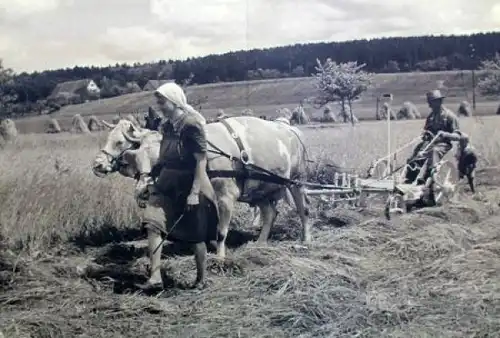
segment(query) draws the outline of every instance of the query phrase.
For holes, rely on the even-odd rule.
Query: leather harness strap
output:
[[[240,153],[239,158],[235,158],[231,156],[229,156],[230,159],[237,162],[240,162],[242,166],[240,170],[209,170],[208,168],[207,173],[210,178],[217,177],[232,177],[236,179],[241,184],[242,194],[243,196],[244,194],[245,181],[250,178],[250,174],[247,166],[249,162],[249,158],[248,154],[245,150],[244,146],[241,139],[228,122],[223,119],[219,120],[225,127],[238,146]],[[213,148],[220,150],[216,147],[212,143],[208,142]]]
[[[220,120],[220,121],[226,128],[230,134],[231,136],[235,141],[236,142],[240,152],[240,159],[244,165],[248,164],[249,158],[248,154],[245,150],[244,146],[241,139],[238,135],[225,119]]]
[[[240,150],[241,154],[240,158],[233,157],[225,152],[208,140],[206,141],[214,150],[208,150],[208,152],[223,156],[235,162],[240,162],[242,165],[242,169],[238,170],[211,170],[207,163],[207,173],[210,178],[221,177],[229,178],[229,177],[238,179],[243,181],[249,179],[261,180],[262,181],[284,185],[297,184],[297,182],[291,179],[285,178],[275,174],[272,172],[249,162],[248,156],[240,139],[231,126],[223,118],[220,122],[226,127],[233,138],[236,142]]]
[[[206,141],[213,149],[209,149],[208,152],[223,156],[234,162],[239,162],[242,168],[229,170],[211,170],[207,162],[207,173],[209,178],[234,178],[241,186],[243,197],[245,194],[245,181],[250,179],[265,182],[277,184],[283,186],[287,186],[291,184],[297,184],[296,181],[277,175],[270,171],[255,165],[249,162],[249,156],[245,150],[241,140],[230,125],[224,119],[220,121],[226,128],[237,144],[240,151],[240,157],[235,157],[225,152],[208,140]],[[267,198],[264,195],[259,197],[255,196],[253,204],[254,206],[256,201]]]

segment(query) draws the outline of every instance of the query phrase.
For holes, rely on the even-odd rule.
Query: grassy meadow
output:
[[[259,231],[250,227],[248,208],[239,204],[228,241],[231,248],[223,265],[210,258],[210,285],[204,291],[182,290],[178,283],[195,280],[193,258],[170,244],[164,251],[164,272],[168,287],[162,294],[152,297],[136,292],[131,284],[145,279],[147,258],[139,227],[139,213],[133,198],[133,181],[116,175],[100,179],[91,174],[90,164],[106,137],[106,133],[88,135],[54,134],[25,134],[0,151],[0,307],[0,331],[6,337],[351,337],[493,337],[500,333],[500,232],[499,187],[500,141],[496,136],[500,117],[461,118],[461,126],[481,155],[478,194],[472,198],[466,191],[459,192],[458,201],[444,207],[422,210],[387,222],[378,210],[330,209],[313,200],[313,243],[309,249],[299,246],[300,224],[293,211],[282,206],[268,246],[258,247],[252,241]],[[319,171],[325,163],[334,162],[345,167],[366,170],[371,160],[386,153],[386,124],[378,122],[364,122],[354,127],[338,125],[333,128],[303,128],[309,153]],[[419,135],[423,121],[396,121],[392,125],[392,143],[400,145]]]
[[[312,97],[316,95],[313,78],[292,78],[224,83],[189,86],[187,92],[189,101],[196,102],[202,97],[207,101],[201,104],[201,112],[208,117],[214,117],[219,109],[223,109],[227,114],[238,115],[246,108],[251,108],[257,116],[264,115],[271,117],[276,116],[276,108],[295,108],[302,99]],[[393,108],[399,109],[405,101],[412,101],[425,117],[428,111],[425,99],[426,92],[439,86],[443,86],[443,90],[448,97],[446,103],[450,109],[457,111],[460,102],[464,100],[472,102],[472,73],[465,71],[448,71],[444,72],[375,74],[373,86],[362,95],[361,99],[353,104],[353,111],[360,120],[370,120],[375,118],[376,106],[376,98],[385,92],[394,94]],[[78,113],[85,117],[95,115],[105,119],[110,119],[119,112],[124,114],[137,111],[147,111],[148,106],[154,103],[151,92],[141,92],[82,104],[63,107],[59,112],[52,114],[54,118],[58,119],[62,128],[69,129],[72,117]],[[39,116],[32,118],[24,119],[17,121],[19,130],[24,133],[41,132],[46,131],[45,122],[49,120],[47,116]],[[486,115],[495,114],[499,101],[492,101],[478,95],[475,115]],[[309,105],[305,105],[306,113],[311,116],[321,117],[324,113]]]

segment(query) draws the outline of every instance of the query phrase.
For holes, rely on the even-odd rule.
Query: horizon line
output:
[[[160,59],[143,62],[136,61],[131,63],[124,62],[124,63],[117,62],[113,64],[103,65],[77,65],[58,68],[51,68],[42,70],[26,71],[17,72],[14,68],[10,68],[14,71],[14,76],[18,76],[23,74],[32,75],[36,73],[53,72],[69,70],[77,67],[86,68],[108,68],[125,65],[133,67],[133,64],[137,63],[140,65],[154,64],[163,61],[175,63],[176,62],[185,62],[189,59],[200,59],[211,56],[224,56],[228,54],[257,51],[266,51],[272,49],[288,48],[303,45],[334,44],[350,43],[362,41],[372,41],[394,39],[406,39],[432,37],[471,37],[479,35],[500,34],[500,31],[480,31],[475,33],[465,34],[426,34],[422,35],[396,36],[386,36],[371,38],[353,39],[329,41],[327,40],[311,42],[301,42],[283,45],[278,45],[270,47],[257,47],[245,49],[231,50],[218,53],[211,53],[198,56],[191,56],[180,59]]]

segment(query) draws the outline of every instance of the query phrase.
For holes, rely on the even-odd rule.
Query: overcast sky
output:
[[[276,0],[0,0],[0,58],[4,58],[4,65],[13,68],[16,72],[71,67],[75,65],[105,65],[126,62],[145,62],[171,58],[176,59],[257,47],[267,47],[304,42],[325,41],[337,41],[388,36],[405,36],[427,34],[456,34],[500,30],[500,3],[496,0]]]

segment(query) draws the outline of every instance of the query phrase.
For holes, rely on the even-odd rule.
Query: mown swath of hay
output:
[[[70,131],[71,133],[75,133],[79,134],[84,133],[90,133],[90,131],[87,125],[80,114],[75,114],[72,120],[72,125]]]
[[[62,130],[59,123],[56,119],[52,118],[48,120],[46,124],[46,133],[61,133],[62,131]]]
[[[18,132],[14,121],[10,119],[2,119],[4,120],[0,120],[0,136],[5,142],[9,142],[13,141],[17,138],[18,134]]]
[[[89,117],[88,127],[89,131],[99,131],[104,129],[104,128],[103,124],[99,121],[95,115],[93,115]]]
[[[462,101],[459,105],[457,112],[459,116],[463,116],[467,117],[472,116],[473,112],[473,109],[471,104],[467,101]]]
[[[113,296],[110,290],[131,287],[123,284],[110,285],[109,274],[120,280],[136,278],[138,282],[147,269],[143,263],[118,263],[100,267],[92,264],[83,273],[87,280],[78,278],[75,262],[58,258],[39,264],[30,264],[21,259],[16,272],[16,284],[0,297],[4,305],[0,325],[27,335],[43,330],[55,336],[65,336],[79,330],[99,338],[101,330],[119,336],[219,337],[231,336],[236,332],[243,337],[349,337],[353,335],[369,337],[396,336],[400,337],[427,336],[436,337],[493,336],[500,326],[500,309],[495,295],[500,291],[500,243],[494,239],[500,231],[483,213],[482,206],[472,207],[480,218],[461,219],[459,209],[438,208],[412,215],[404,215],[390,222],[380,219],[362,219],[359,213],[343,210],[331,211],[315,224],[315,245],[308,249],[282,242],[265,246],[249,243],[231,252],[223,263],[210,257],[208,263],[211,279],[208,288],[200,292],[182,289],[184,284],[194,278],[194,263],[191,256],[167,257],[163,268],[171,286],[157,297],[131,293]],[[279,221],[280,232],[276,238],[289,241],[290,235],[296,236],[298,225],[290,220],[295,217],[290,214]],[[6,271],[13,271],[15,255],[8,262]]]

